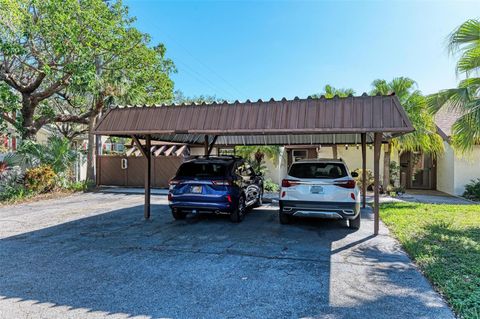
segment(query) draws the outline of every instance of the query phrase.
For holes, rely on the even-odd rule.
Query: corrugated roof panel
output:
[[[275,135],[284,142],[283,136],[289,137],[297,136],[292,143],[312,143],[312,138],[308,135],[328,134],[333,141],[332,133],[341,134],[347,134],[367,132],[380,132],[396,135],[413,131],[411,124],[404,110],[395,96],[362,96],[356,97],[325,99],[302,99],[275,101],[271,100],[267,102],[243,103],[237,102],[233,104],[170,106],[131,108],[120,108],[112,109],[105,113],[96,127],[96,134],[105,135],[127,136],[132,134],[161,136],[167,140],[197,141],[199,135],[240,136],[248,136]],[[248,139],[248,143],[258,143],[258,138]],[[235,138],[236,144],[243,144],[244,138],[240,138],[241,142]],[[190,134],[172,137],[174,133]],[[260,138],[262,145],[266,139]],[[224,139],[229,143],[234,139]]]

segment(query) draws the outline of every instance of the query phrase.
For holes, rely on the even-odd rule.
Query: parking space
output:
[[[53,200],[0,208],[0,318],[164,318],[232,318],[236,317],[295,318],[453,318],[451,311],[411,262],[382,224],[379,236],[372,236],[373,222],[370,210],[363,210],[362,228],[353,232],[343,222],[303,220],[290,225],[279,225],[276,206],[266,206],[253,210],[241,224],[232,224],[228,217],[206,216],[189,217],[184,221],[173,221],[164,195],[152,195],[152,218],[146,222],[143,218],[142,194],[89,193]]]

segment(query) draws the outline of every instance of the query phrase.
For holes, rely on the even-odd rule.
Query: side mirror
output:
[[[351,172],[351,176],[354,178],[358,177],[360,175],[356,172]]]

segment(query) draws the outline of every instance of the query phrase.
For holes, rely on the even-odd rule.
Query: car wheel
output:
[[[231,212],[230,217],[231,221],[235,223],[237,223],[241,222],[244,218],[246,211],[245,202],[245,198],[242,196],[240,196],[238,202],[237,207]]]
[[[283,208],[281,204],[280,205],[279,214],[279,218],[280,224],[291,224],[292,222],[292,216],[283,212]]]
[[[187,214],[186,212],[182,212],[181,210],[177,209],[173,209],[171,210],[173,218],[176,220],[181,220],[186,218]]]
[[[259,196],[256,201],[253,205],[253,208],[261,207],[263,203],[262,199],[263,197],[263,192],[259,194]]]
[[[360,229],[361,219],[360,212],[357,217],[354,219],[349,220],[349,228],[354,229]]]

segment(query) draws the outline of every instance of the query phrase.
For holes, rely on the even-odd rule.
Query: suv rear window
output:
[[[326,179],[340,178],[348,176],[348,174],[345,165],[338,163],[296,163],[291,166],[288,175],[298,178]]]
[[[188,162],[190,163],[185,163],[181,165],[177,173],[177,177],[222,177],[226,175],[227,165],[222,163],[210,163],[192,162]]]

